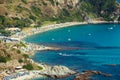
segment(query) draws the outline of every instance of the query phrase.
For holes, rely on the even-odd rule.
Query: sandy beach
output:
[[[118,21],[113,21],[115,22],[111,21],[107,22],[109,21],[92,21],[90,22],[69,22],[57,24],[55,24],[44,26],[39,27],[35,28],[26,28],[24,29],[20,32],[16,34],[11,36],[13,39],[13,37],[16,38],[20,38],[18,39],[22,40],[28,36],[39,33],[41,33],[51,30],[65,27],[69,27],[74,25],[78,25],[91,24],[96,24],[109,23],[118,23]]]
[[[45,26],[40,27],[36,28],[31,28],[23,29],[21,32],[17,33],[16,34],[11,36],[13,38],[18,38],[22,41],[25,41],[23,39],[27,37],[28,36],[35,34],[40,33],[51,30],[60,28],[67,27],[75,25],[79,25],[90,24],[94,24],[109,23],[119,23],[117,22],[100,21],[92,21],[91,23],[85,22],[70,22],[64,23],[56,24]],[[30,52],[32,53],[28,55],[32,55],[31,54],[33,55],[35,52],[33,51],[38,50],[52,50],[56,49],[57,50],[58,49],[59,51],[59,48],[50,47],[46,46],[43,47],[43,45],[38,45],[30,43],[25,42],[27,43],[27,48],[25,49],[26,48],[21,49],[22,51],[30,53],[28,52]],[[43,77],[41,75],[37,75],[32,73],[31,71],[29,75],[27,75],[13,79],[14,80],[21,80],[28,79],[28,80],[35,77]],[[49,65],[45,70],[44,69],[42,73],[46,72],[47,73],[51,71],[48,71],[52,68],[50,67],[49,69]],[[63,70],[63,72],[65,71],[72,72],[68,69],[63,68],[66,70]],[[57,71],[58,70],[62,67],[57,67]],[[62,71],[62,69],[60,70]],[[56,67],[55,68],[56,70]]]
[[[44,26],[39,27],[35,28],[31,27],[32,28],[26,28],[22,30],[22,31],[15,34],[10,37],[13,38],[18,38],[20,40],[25,42],[25,43],[27,43],[28,49],[26,49],[22,50],[25,51],[27,50],[28,54],[29,52],[33,55],[34,55],[34,51],[37,50],[59,50],[59,48],[52,47],[48,46],[44,46],[43,48],[43,45],[38,45],[30,43],[28,43],[23,40],[25,39],[23,38],[25,38],[32,35],[39,33],[42,33],[47,31],[56,29],[65,27],[69,27],[75,25],[80,25],[91,24],[95,24],[110,23],[118,23],[118,21],[113,21],[115,22],[111,21],[107,22],[109,21],[93,21],[89,22],[69,22],[57,24],[55,24]]]

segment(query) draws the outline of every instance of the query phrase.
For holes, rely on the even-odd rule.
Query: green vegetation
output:
[[[27,1],[25,0],[20,0],[25,4],[27,4]]]
[[[36,17],[32,15],[31,15],[28,17],[34,21],[36,21]]]
[[[38,66],[38,69],[40,70],[44,69],[40,66]]]
[[[87,5],[85,4],[87,8],[86,10],[89,12],[90,10],[90,12],[93,11],[94,11],[94,14],[95,12],[98,16],[99,17],[103,17],[105,20],[110,21],[108,20],[113,20],[113,18],[111,18],[111,14],[116,11],[117,7],[116,4],[116,0],[110,0],[112,1],[106,0],[83,0],[86,2],[84,3],[89,3],[89,5]],[[89,8],[90,8],[90,9],[89,10]]]
[[[1,62],[5,63],[11,59],[10,56],[10,55],[5,56],[7,57],[0,56],[0,62]]]
[[[21,59],[18,60],[19,63],[23,63],[23,60]]]
[[[54,0],[50,0],[51,4],[54,5]]]
[[[6,63],[7,62],[11,60],[14,60],[15,59],[19,61],[21,59],[25,57],[21,54],[22,53],[19,49],[13,48],[18,46],[16,45],[18,44],[12,44],[14,43],[11,44],[5,43],[0,40],[0,62]]]
[[[23,7],[20,5],[19,4],[16,8],[16,10],[19,14],[20,13],[23,11]]]
[[[27,54],[23,54],[24,59],[25,58],[29,58],[29,55]]]
[[[27,47],[25,43],[21,42],[20,42],[19,46],[23,47]]]
[[[4,34],[9,36],[10,32],[6,31],[5,28],[8,27],[17,27],[22,29],[25,27],[30,27],[32,23],[36,25],[33,27],[39,27],[42,25],[47,24],[46,21],[51,23],[53,22],[60,23],[76,21],[84,21],[88,19],[92,19],[99,18],[103,20],[112,21],[118,18],[119,14],[117,12],[117,8],[118,10],[119,6],[116,2],[116,0],[83,0],[79,0],[79,3],[74,4],[68,4],[67,0],[66,2],[62,4],[60,1],[52,0],[33,0],[27,1],[29,0],[2,0],[4,1],[0,1],[0,4],[5,4],[0,7],[0,33]],[[74,0],[71,2],[74,3]]]
[[[23,66],[23,68],[29,70],[33,70],[34,69],[32,64],[27,64]]]
[[[6,31],[5,28],[1,27],[0,28],[0,33],[6,35],[4,36],[9,36],[10,35],[10,31]]]
[[[31,6],[31,10],[36,16],[40,16],[41,12],[40,8],[33,6]]]
[[[47,6],[47,2],[46,4],[43,0],[42,3],[44,6]]]
[[[16,53],[21,54],[21,51],[19,50],[16,51],[18,52]]]
[[[4,16],[0,16],[0,33],[4,34],[9,36],[10,34],[10,32],[5,30],[6,27],[17,27],[23,29],[21,28],[30,26],[31,22],[30,20],[26,18],[25,19],[21,18],[23,19],[20,19],[16,17],[15,17],[11,19]]]
[[[63,12],[63,16],[69,16],[70,14],[67,9],[63,8],[62,10]]]
[[[0,62],[2,62],[6,63],[7,61],[5,57],[0,56]]]

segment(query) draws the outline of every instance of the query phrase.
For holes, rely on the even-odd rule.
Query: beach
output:
[[[91,21],[89,22],[69,22],[57,24],[55,24],[44,26],[39,27],[35,28],[31,27],[32,28],[26,28],[22,30],[22,31],[15,34],[11,36],[11,38],[15,38],[21,40],[19,41],[25,42],[28,47],[28,49],[21,49],[22,51],[27,52],[33,55],[34,55],[35,52],[33,51],[40,50],[38,51],[47,50],[60,50],[60,48],[53,47],[49,46],[37,45],[38,44],[29,43],[23,40],[27,37],[38,33],[42,33],[47,31],[61,28],[68,27],[75,25],[79,25],[92,24],[102,24],[107,23],[105,24],[112,23],[120,23],[117,21]]]
[[[46,26],[42,26],[42,27],[25,29],[22,31],[16,34],[11,36],[11,37],[15,38],[19,38],[20,40],[24,42],[24,38],[27,38],[25,37],[33,35],[39,33],[40,33],[51,30],[60,28],[67,27],[75,25],[79,25],[90,24],[94,24],[109,23],[117,23],[119,22],[114,22],[100,21],[94,21],[90,23],[86,22],[70,22],[58,24],[55,24]],[[35,52],[33,51],[38,50],[59,50],[59,48],[50,47],[48,46],[38,45],[30,43],[25,42],[27,46],[27,50],[26,48],[20,49],[25,52],[32,53],[30,54],[29,55],[33,54],[31,55],[34,55]],[[32,74],[26,75],[15,79],[13,80],[17,80],[29,78],[36,77],[35,74],[30,73]],[[45,68],[44,70],[42,71],[44,72],[40,71],[43,72],[41,73],[46,72],[45,74],[48,74],[49,71],[50,72],[50,68],[52,68],[48,66],[47,67],[47,68],[44,67],[46,67],[45,65],[43,68]],[[59,68],[60,68],[62,67],[60,67],[58,68],[58,67],[57,66],[57,70],[61,70]],[[66,69],[64,69],[62,73],[61,71],[62,75],[63,73]],[[53,73],[50,73],[49,72],[49,75],[53,76],[51,74]],[[69,70],[68,70],[68,72],[73,72]],[[53,72],[55,76],[55,73],[57,73],[57,72]],[[33,77],[28,77],[31,76]],[[73,73],[75,73],[74,71]]]
[[[109,23],[120,23],[117,21],[92,21],[88,22],[69,22],[57,24],[55,24],[44,26],[39,27],[35,28],[26,28],[24,29],[20,32],[16,34],[11,36],[11,38],[15,37],[13,38],[20,38],[18,39],[22,40],[28,36],[30,36],[34,34],[41,33],[51,30],[65,27],[69,27],[74,25],[78,25],[91,24],[96,24]]]

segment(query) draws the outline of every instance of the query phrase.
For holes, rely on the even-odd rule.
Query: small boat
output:
[[[91,36],[93,34],[90,33],[87,35]]]
[[[107,29],[112,30],[113,30],[113,27],[111,27]]]

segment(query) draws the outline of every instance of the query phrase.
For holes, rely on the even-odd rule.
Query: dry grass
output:
[[[7,57],[9,55],[11,58],[11,60],[16,59],[20,59],[24,57],[22,56],[20,50],[15,48],[16,46],[16,44],[9,44],[1,42],[0,43],[0,56],[5,57]]]
[[[6,7],[0,6],[0,15],[5,15],[7,12],[5,8]]]

